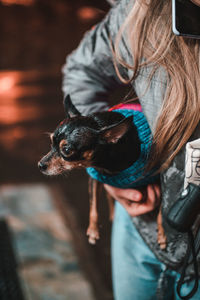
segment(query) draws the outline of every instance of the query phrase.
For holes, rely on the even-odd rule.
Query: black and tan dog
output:
[[[50,175],[57,175],[75,168],[82,168],[93,167],[102,173],[112,175],[116,174],[132,165],[138,158],[140,154],[140,142],[136,127],[133,123],[133,117],[126,118],[120,113],[113,111],[94,113],[88,116],[82,116],[73,105],[69,96],[67,96],[65,109],[67,113],[66,118],[59,124],[54,133],[50,134],[51,144],[51,151],[41,159],[38,164],[40,170],[43,174]],[[95,244],[96,240],[99,239],[97,205],[98,191],[99,193],[102,183],[90,178],[89,182],[90,202],[90,219],[87,233],[90,243]],[[111,199],[108,197],[110,205],[112,211]]]

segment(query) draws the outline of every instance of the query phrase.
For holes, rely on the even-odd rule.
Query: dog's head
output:
[[[82,116],[72,103],[70,97],[68,96],[66,109],[67,113],[66,118],[59,124],[54,133],[50,134],[51,144],[51,150],[38,163],[39,168],[42,173],[48,175],[57,175],[75,168],[86,168],[92,166],[96,166],[95,161],[98,150],[102,145],[111,144],[116,144],[132,125],[132,118],[124,118],[120,121],[112,125],[104,126],[103,122],[99,123],[93,115],[87,116]]]

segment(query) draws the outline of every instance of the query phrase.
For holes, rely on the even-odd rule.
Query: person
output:
[[[115,300],[130,300],[169,299],[179,299],[176,290],[176,283],[180,276],[180,268],[184,260],[187,246],[187,237],[185,233],[177,232],[164,223],[165,232],[167,236],[167,249],[161,250],[157,242],[157,229],[155,209],[159,204],[161,198],[162,212],[165,213],[177,199],[183,186],[184,175],[185,145],[189,138],[199,137],[200,100],[200,45],[198,40],[175,36],[171,29],[171,0],[118,0],[102,21],[86,33],[77,49],[69,55],[63,68],[63,91],[65,95],[70,94],[72,100],[77,109],[84,115],[108,109],[110,96],[113,92],[130,84],[132,88],[136,93],[153,134],[152,155],[149,164],[151,168],[160,165],[160,184],[147,185],[147,201],[141,202],[143,194],[138,189],[121,189],[105,185],[105,189],[116,199],[115,215],[112,233],[112,273],[114,296]],[[187,281],[183,284],[182,291],[186,295],[192,288],[194,275],[193,268],[189,266],[187,270]],[[200,288],[191,299],[200,299]],[[116,98],[116,103],[121,100]]]

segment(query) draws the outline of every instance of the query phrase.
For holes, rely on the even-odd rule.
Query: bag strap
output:
[[[195,251],[196,255],[199,253],[200,249],[200,226],[196,234],[194,239]],[[188,264],[191,264],[193,260],[193,256],[191,252],[190,254],[190,258],[189,256]]]
[[[195,248],[198,248],[194,246],[198,246],[199,249],[200,238],[200,235],[198,235],[198,237],[196,245],[195,244],[194,237],[192,231],[193,230],[188,230],[188,246],[184,262],[183,267],[180,278],[177,285],[177,290],[178,296],[182,299],[190,299],[196,292],[198,288],[199,280],[198,268],[197,257],[197,253]],[[195,280],[194,285],[192,289],[188,294],[189,295],[182,296],[181,293],[181,288],[184,283],[184,279],[187,267],[190,259],[193,261],[194,270],[195,274]],[[192,256],[192,260],[191,258]]]

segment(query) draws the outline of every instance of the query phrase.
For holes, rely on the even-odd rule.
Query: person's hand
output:
[[[129,215],[133,217],[141,215],[149,212],[152,211],[159,205],[160,201],[160,186],[157,184],[149,184],[146,188],[146,193],[144,193],[136,189],[122,189],[118,188],[105,184],[104,185],[104,186],[106,190],[115,200],[119,201],[122,205],[127,211]]]

